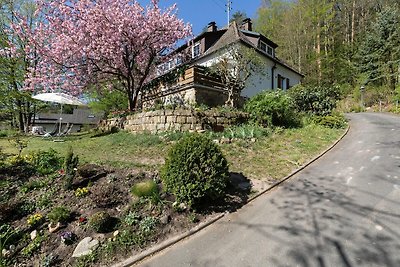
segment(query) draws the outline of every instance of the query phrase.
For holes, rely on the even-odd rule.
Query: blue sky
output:
[[[214,21],[217,23],[218,27],[224,27],[227,23],[226,4],[228,0],[160,0],[160,6],[166,7],[176,3],[178,7],[178,16],[188,22],[192,24],[194,36],[195,35],[199,34],[202,30],[209,22]],[[256,16],[257,10],[261,3],[261,0],[232,0],[232,14],[236,11],[242,11],[246,13],[248,17],[253,18]],[[139,0],[140,3],[146,5],[150,0]]]

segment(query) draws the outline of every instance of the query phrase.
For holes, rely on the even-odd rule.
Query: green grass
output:
[[[230,165],[230,171],[241,172],[248,178],[267,180],[275,180],[281,178],[311,159],[331,144],[343,133],[344,129],[331,129],[321,126],[311,124],[303,128],[282,130],[278,129],[266,136],[256,134],[257,142],[253,143],[249,140],[238,140],[231,144],[220,145]],[[132,134],[125,132],[120,132],[109,135],[93,138],[88,134],[75,135],[64,138],[65,142],[54,142],[50,139],[44,139],[40,137],[28,137],[28,145],[23,154],[40,149],[45,150],[52,148],[64,156],[69,146],[72,146],[74,153],[78,155],[81,163],[88,162],[117,167],[128,167],[146,170],[152,170],[160,168],[168,151],[171,146],[171,142],[180,138],[183,134],[175,133],[155,135],[147,134]],[[17,150],[7,138],[0,138],[0,145],[5,153],[17,154]]]
[[[334,142],[344,131],[343,129],[330,129],[322,126],[314,125],[309,125],[305,127],[297,129],[289,129],[274,133],[270,137],[260,139],[255,143],[236,143],[228,145],[223,145],[223,151],[227,158],[230,165],[230,171],[241,172],[248,178],[273,181],[281,178],[285,176],[314,157]]]

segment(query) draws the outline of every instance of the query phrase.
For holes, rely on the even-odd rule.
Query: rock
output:
[[[218,139],[214,139],[213,141],[215,144],[219,144],[220,141]]]
[[[184,203],[180,203],[178,207],[180,210],[186,210],[187,208],[186,204]]]
[[[37,230],[35,230],[31,232],[30,235],[31,240],[34,240],[37,236]]]
[[[48,228],[50,233],[53,233],[59,230],[62,226],[62,225],[59,221],[55,226],[53,223],[49,223]]]
[[[2,252],[0,253],[2,253],[2,257],[7,258],[10,256],[11,252],[9,250],[3,249],[2,248]]]
[[[163,224],[168,224],[170,222],[171,218],[169,214],[167,214],[163,215],[160,219],[160,223]]]
[[[77,258],[83,256],[91,254],[99,245],[99,241],[90,237],[86,237],[82,240],[81,240],[75,249],[72,256],[73,258]]]
[[[231,143],[231,140],[228,138],[221,138],[220,143],[223,144],[227,144]]]
[[[254,143],[258,140],[255,138],[251,138],[250,141],[252,143]]]
[[[113,236],[116,237],[119,233],[119,231],[117,230],[113,232]]]

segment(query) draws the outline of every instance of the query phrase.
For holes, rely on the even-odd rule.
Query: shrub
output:
[[[289,94],[293,100],[296,108],[298,111],[322,116],[330,114],[336,106],[336,102],[340,97],[340,88],[336,86],[332,87],[306,86],[299,85],[294,87],[289,90]]]
[[[147,180],[149,181],[146,181],[134,184],[131,189],[132,194],[140,198],[141,197],[151,197],[156,195],[159,194],[158,187],[156,183],[152,180]]]
[[[228,180],[228,165],[226,160],[217,146],[207,137],[197,134],[185,136],[172,147],[167,156],[166,161],[161,173],[161,177],[166,187],[166,189],[174,194],[178,202],[185,202],[191,206],[199,204],[204,201],[210,200],[214,200],[223,196]]]
[[[94,214],[90,217],[88,222],[90,227],[95,231],[99,233],[109,232],[111,230],[112,226],[112,218],[108,213],[104,211],[101,211]]]
[[[78,156],[75,156],[73,152],[72,147],[69,147],[65,159],[64,163],[65,173],[65,187],[66,189],[70,189],[72,186],[72,181],[75,175],[79,161],[79,160]]]
[[[347,121],[343,115],[339,114],[330,114],[332,115],[321,116],[317,116],[313,117],[313,121],[317,124],[330,128],[334,128],[338,129],[346,127],[346,123]]]
[[[292,99],[284,92],[280,90],[273,91],[266,91],[259,94],[251,98],[245,105],[245,109],[250,115],[250,119],[254,122],[260,125],[265,126],[281,126],[288,127],[297,126],[298,122],[295,117],[297,117],[294,112],[294,107]]]
[[[51,211],[47,216],[50,221],[54,223],[60,222],[61,223],[66,223],[69,219],[71,215],[71,212],[66,208],[62,206],[60,206],[52,209]]]
[[[32,164],[36,169],[38,173],[44,175],[52,173],[58,170],[62,167],[62,159],[56,151],[50,148],[48,151],[42,151],[40,150],[36,152],[32,152],[26,156],[26,161]]]

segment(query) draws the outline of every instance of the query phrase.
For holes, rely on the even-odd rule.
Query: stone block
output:
[[[186,124],[187,122],[187,117],[185,116],[177,116],[176,122],[180,124]]]
[[[176,121],[176,116],[168,116],[166,122],[169,123],[175,123]]]
[[[165,110],[165,116],[172,116],[174,114],[174,110]]]

